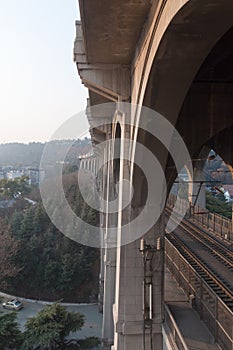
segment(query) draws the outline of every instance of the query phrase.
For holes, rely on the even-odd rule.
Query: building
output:
[[[34,168],[28,168],[27,171],[27,175],[29,178],[29,184],[32,185],[38,185],[43,181],[45,177],[45,173],[44,169]]]
[[[24,175],[23,171],[19,170],[12,170],[6,173],[6,178],[9,180],[15,181],[14,180],[23,177],[21,176],[25,176]]]
[[[0,180],[7,178],[6,177],[6,176],[5,172],[1,170],[0,173]]]

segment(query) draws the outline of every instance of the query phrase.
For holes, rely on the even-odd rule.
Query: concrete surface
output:
[[[174,278],[166,268],[165,270],[165,302],[168,306],[186,343],[190,350],[218,350],[220,349],[214,340],[213,336],[200,318],[198,314],[191,306],[187,299],[187,297],[183,291],[178,285]]]

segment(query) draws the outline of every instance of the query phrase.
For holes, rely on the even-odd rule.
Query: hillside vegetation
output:
[[[14,249],[10,257],[10,262],[14,268],[14,274],[9,273],[2,279],[0,279],[0,290],[20,296],[30,298],[50,300],[61,300],[79,302],[87,302],[91,300],[96,300],[98,289],[99,255],[99,250],[78,244],[64,236],[51,222],[44,209],[40,198],[35,206],[21,199],[17,200],[14,206],[0,211],[2,223],[0,226],[0,235],[4,235],[4,241],[14,242]],[[67,199],[73,210],[85,220],[91,224],[98,225],[98,214],[83,201],[77,183],[77,174],[73,173],[64,175],[64,189]],[[4,270],[9,264],[8,260],[0,266]],[[39,193],[35,194],[34,188],[33,198],[39,198]],[[8,227],[6,231],[4,222],[8,222]],[[8,245],[0,249],[7,251]]]
[[[47,143],[33,142],[28,144],[18,143],[14,143],[0,144],[0,166],[12,166],[16,167],[31,166],[39,166],[42,154],[45,146],[49,146],[51,151],[51,162],[53,163],[61,160],[64,151],[69,145],[70,147],[69,153],[67,155],[66,160],[72,163],[76,163],[78,154],[84,154],[89,152],[91,147],[90,144],[90,139],[86,138],[82,140],[65,140],[51,141]]]

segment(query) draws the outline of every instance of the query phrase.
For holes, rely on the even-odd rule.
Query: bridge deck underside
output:
[[[113,1],[105,0],[100,1],[92,0],[80,0],[80,9],[85,40],[85,49],[89,64],[90,63],[125,64],[129,64],[132,59],[137,41],[138,41],[141,31],[151,4],[149,0],[143,0],[139,1],[131,0],[111,0]]]

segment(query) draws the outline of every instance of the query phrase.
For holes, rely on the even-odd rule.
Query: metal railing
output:
[[[218,214],[210,212],[206,209],[201,208],[197,205],[193,206],[188,205],[188,201],[184,199],[178,197],[171,193],[167,201],[167,205],[169,208],[173,208],[174,204],[177,203],[176,209],[178,210],[178,214],[184,212],[187,207],[190,209],[187,212],[187,218],[195,221],[199,225],[226,240],[233,242],[233,233],[232,220],[226,218]]]
[[[193,306],[197,311],[202,319],[213,335],[216,341],[223,350],[233,350],[233,313],[230,309],[218,296],[205,281],[198,274],[195,270],[184,258],[168,239],[165,239],[165,261],[167,266],[185,292],[187,296],[194,295]]]
[[[165,304],[165,330],[166,334],[171,341],[175,344],[178,350],[188,350],[188,348],[182,335],[169,308],[168,305]]]

